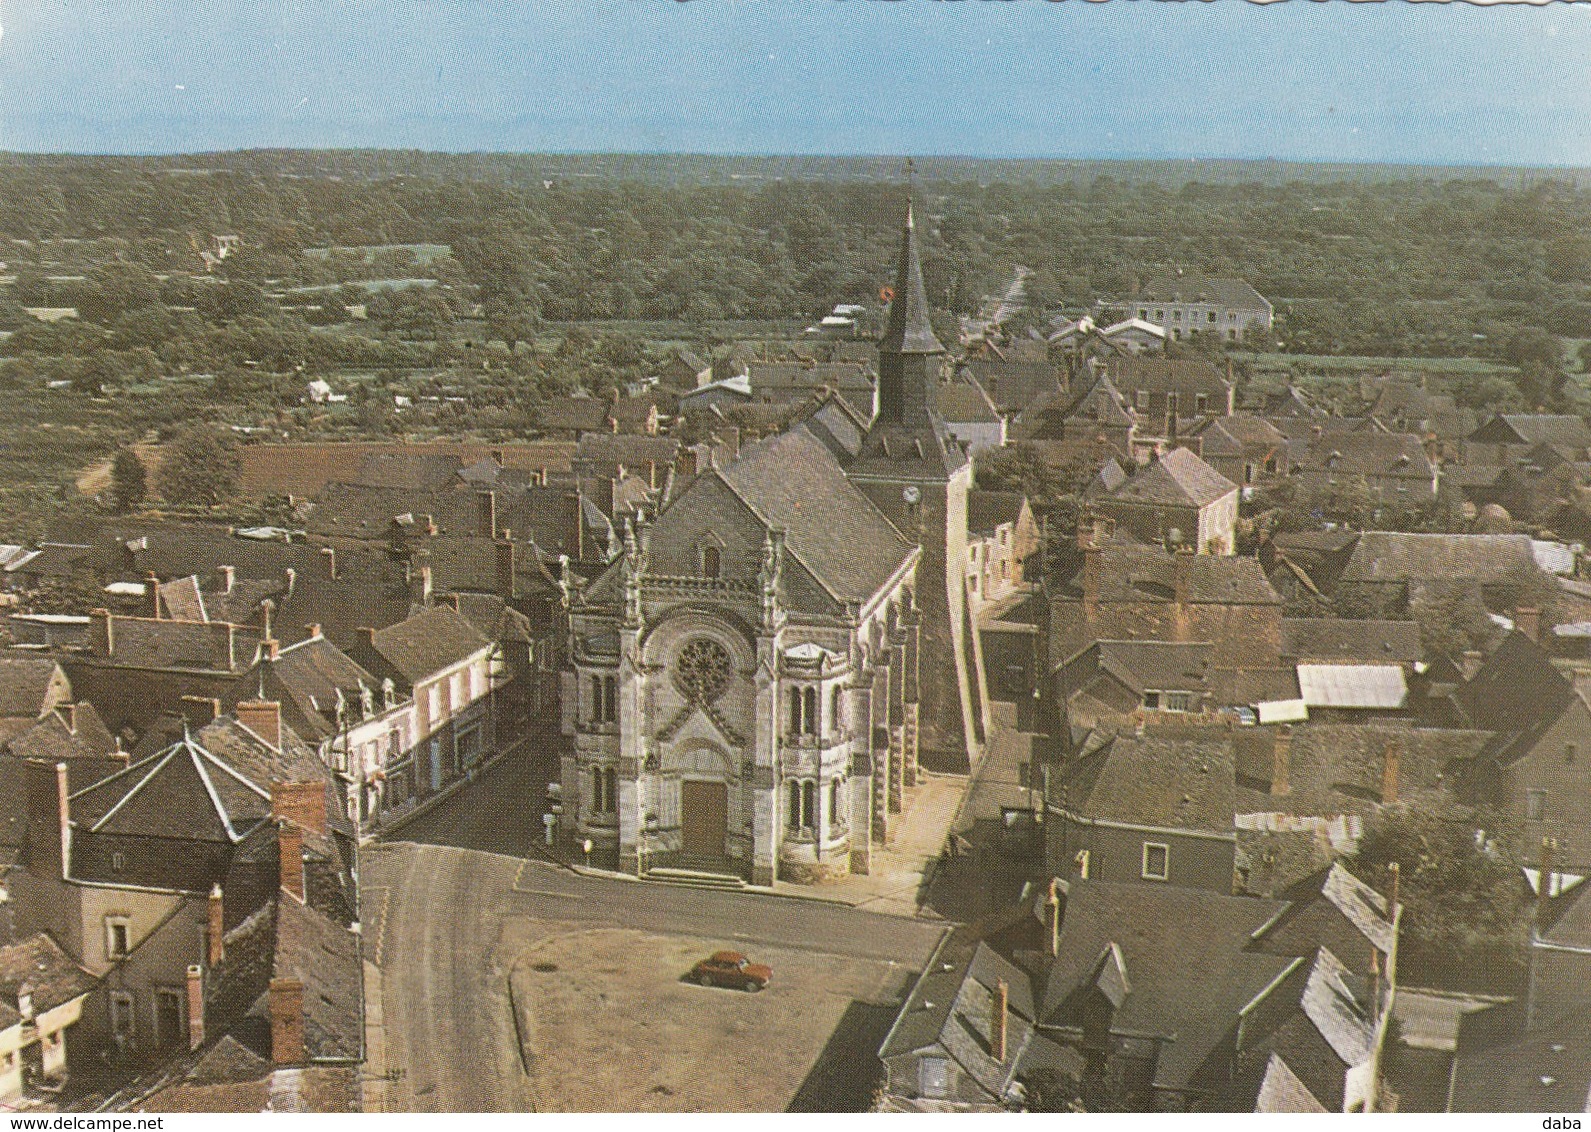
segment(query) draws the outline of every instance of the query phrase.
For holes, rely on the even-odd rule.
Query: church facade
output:
[[[731,463],[702,468],[652,520],[625,532],[624,553],[582,591],[571,593],[565,726],[574,738],[561,770],[565,831],[629,873],[672,866],[731,873],[765,886],[776,879],[810,882],[866,871],[917,778],[922,743],[954,767],[976,743],[964,645],[963,561],[970,468],[964,452],[928,407],[942,349],[928,327],[914,228],[908,216],[896,294],[881,351],[879,416],[868,422],[832,393],[816,402],[789,430],[743,449]]]

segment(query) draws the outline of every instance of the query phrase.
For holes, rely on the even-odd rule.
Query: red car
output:
[[[771,979],[772,971],[768,966],[750,963],[746,956],[738,952],[725,950],[718,952],[696,964],[692,969],[689,978],[703,986],[716,986],[753,992],[762,990]]]

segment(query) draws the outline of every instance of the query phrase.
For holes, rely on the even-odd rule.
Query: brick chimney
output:
[[[487,490],[476,493],[477,511],[477,536],[485,538],[497,538],[496,498],[495,491]]]
[[[91,647],[98,655],[109,657],[114,653],[115,640],[113,615],[107,609],[99,608],[91,611],[90,616],[93,627],[90,642]]]
[[[146,594],[149,598],[148,617],[157,620],[161,619],[161,603],[160,582],[158,576],[152,572],[148,572],[145,581]]]
[[[289,567],[284,570],[284,574],[286,585],[286,596],[293,596],[296,586],[297,571],[293,568]]]
[[[260,642],[260,655],[263,660],[273,662],[279,659],[280,651],[280,642],[272,638],[267,637]]]
[[[212,885],[207,902],[206,955],[206,961],[209,967],[214,968],[222,962],[225,953],[224,940],[224,895],[222,887],[218,883]]]
[[[284,820],[278,822],[279,886],[281,892],[296,899],[302,904],[306,899],[302,849],[303,831],[291,821]]]
[[[323,635],[323,629],[321,623],[308,623],[305,627],[306,634],[309,639],[320,639]]]
[[[260,615],[262,634],[263,639],[271,639],[273,635],[273,620],[276,604],[272,599],[267,598],[262,601],[260,608]]]
[[[1401,752],[1401,742],[1394,740],[1386,743],[1384,751],[1381,788],[1381,804],[1388,805],[1395,803],[1398,799],[1398,780]]]
[[[1009,1002],[1009,989],[1006,981],[1000,979],[995,989],[993,1029],[991,1054],[996,1062],[1002,1063],[1006,1060],[1008,1028]]]
[[[1520,607],[1515,610],[1514,617],[1516,628],[1522,632],[1534,642],[1539,642],[1541,614],[1539,608],[1531,607]]]
[[[326,788],[323,783],[310,781],[273,783],[271,796],[273,817],[278,821],[287,820],[315,834],[324,835],[327,830]]]
[[[1085,618],[1091,622],[1096,615],[1100,589],[1101,553],[1100,548],[1094,540],[1090,539],[1083,547],[1083,566],[1081,578],[1082,601]]]
[[[1541,842],[1535,918],[1538,929],[1545,922],[1552,897],[1556,843],[1555,838],[1543,837]]]
[[[1270,788],[1270,794],[1274,796],[1287,795],[1290,790],[1290,752],[1292,729],[1290,725],[1280,725],[1273,735],[1272,769]]]
[[[1046,909],[1049,932],[1049,954],[1053,957],[1058,956],[1061,922],[1061,905],[1056,881],[1052,879],[1049,888],[1049,893],[1046,903]]]
[[[323,557],[327,565],[328,577],[335,580],[338,576],[336,557],[336,553],[334,547],[326,546],[320,549],[320,553]]]
[[[432,603],[433,593],[433,578],[431,566],[427,563],[421,563],[415,571],[411,583],[411,600],[416,604],[423,606],[428,606]]]
[[[194,1051],[205,1043],[204,1007],[203,968],[195,963],[187,967],[186,976],[186,998],[188,1022],[189,1048]]]
[[[282,746],[281,711],[280,701],[240,701],[234,708],[234,714],[238,722],[274,750],[280,751]]]
[[[236,579],[236,567],[232,565],[222,565],[217,568],[219,580],[222,586],[222,591],[227,594],[231,594],[234,590]]]
[[[366,626],[361,626],[356,628],[356,632],[362,644],[373,651],[375,647],[374,640],[377,631],[374,628]]]
[[[271,1029],[271,1059],[278,1067],[302,1064],[306,1059],[303,1008],[304,987],[300,979],[292,977],[275,977],[270,981],[268,994]]]

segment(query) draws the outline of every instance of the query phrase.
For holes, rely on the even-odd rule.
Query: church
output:
[[[931,406],[945,351],[930,326],[914,220],[908,204],[893,301],[880,347],[878,415],[869,421],[835,394],[817,400],[784,432],[744,448],[725,466],[703,466],[653,519],[625,530],[623,553],[571,600],[564,728],[574,737],[561,769],[565,832],[593,844],[595,855],[635,875],[666,865],[736,875],[762,886],[778,880],[812,883],[869,870],[873,851],[886,841],[921,767],[964,771],[976,760],[980,728],[968,653],[966,502],[972,474],[968,457]]]

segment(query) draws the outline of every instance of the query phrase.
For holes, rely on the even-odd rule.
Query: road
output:
[[[526,1111],[537,1105],[519,1057],[518,1029],[509,1000],[509,977],[528,940],[539,933],[609,927],[699,937],[897,965],[913,972],[923,967],[944,926],[815,901],[750,893],[687,889],[613,877],[580,875],[556,863],[503,854],[502,848],[533,848],[540,823],[538,768],[521,760],[506,760],[399,833],[404,838],[434,837],[449,844],[393,842],[372,846],[360,855],[366,951],[381,971],[388,1068],[401,1072],[387,1092],[388,1109],[402,1111]]]

